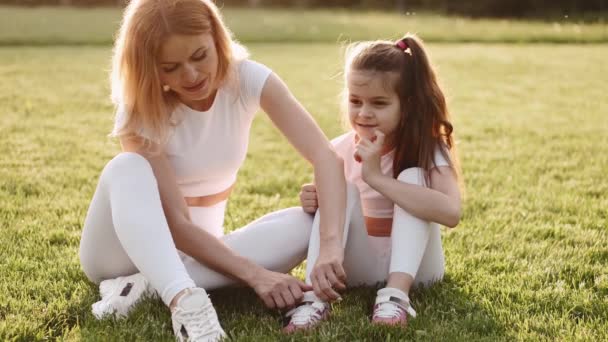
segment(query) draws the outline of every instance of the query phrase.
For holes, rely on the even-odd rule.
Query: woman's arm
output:
[[[247,284],[255,289],[268,307],[285,306],[275,301],[275,297],[282,303],[281,295],[296,283],[297,279],[279,273],[271,272],[254,263],[246,258],[239,256],[216,237],[191,222],[188,209],[184,199],[178,187],[175,174],[164,153],[154,153],[150,151],[159,151],[159,145],[151,144],[145,148],[140,138],[121,138],[121,144],[124,151],[136,152],[145,157],[150,163],[157,181],[164,212],[174,241],[177,248],[213,270],[229,276]]]
[[[318,204],[321,212],[320,221],[320,252],[312,277],[317,296],[322,292],[327,294],[327,299],[337,299],[340,295],[331,289],[332,285],[340,288],[344,286],[346,276],[342,267],[343,257],[342,236],[345,219],[346,193],[346,185],[342,160],[338,157],[329,141],[310,115],[295,98],[280,78],[274,73],[269,76],[263,88],[260,103],[262,108],[268,115],[273,122],[302,156],[312,164],[318,197]]]
[[[362,137],[357,147],[357,154],[362,158],[362,178],[371,187],[412,215],[426,221],[432,221],[450,227],[455,227],[459,222],[461,214],[461,198],[456,176],[452,168],[448,166],[434,167],[429,173],[430,183],[429,188],[402,182],[382,173],[380,166],[380,157],[385,135],[378,131],[376,133],[377,138],[374,142]]]

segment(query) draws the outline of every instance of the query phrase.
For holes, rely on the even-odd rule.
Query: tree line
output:
[[[427,11],[451,15],[462,15],[476,17],[488,16],[493,17],[535,17],[600,13],[602,16],[606,9],[608,0],[472,0],[461,1],[449,0],[216,0],[215,2],[220,6],[274,7],[325,8],[367,9],[375,9],[404,12]],[[58,5],[69,6],[122,6],[129,0],[0,0],[0,4],[8,5],[39,6],[43,5],[50,6]]]

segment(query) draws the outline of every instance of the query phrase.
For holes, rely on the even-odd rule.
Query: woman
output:
[[[140,279],[147,279],[171,310],[174,332],[179,340],[214,341],[225,335],[204,289],[220,287],[239,281],[252,287],[268,307],[288,308],[294,306],[311,287],[285,273],[302,261],[306,253],[313,218],[298,208],[287,209],[264,217],[245,227],[223,237],[221,232],[226,202],[245,156],[251,123],[255,112],[261,107],[292,144],[313,166],[317,185],[320,211],[328,214],[321,217],[321,252],[315,265],[329,277],[343,278],[341,241],[346,193],[342,164],[326,138],[311,117],[292,95],[280,78],[263,65],[248,60],[245,50],[232,40],[215,6],[208,0],[134,0],[126,7],[121,28],[114,47],[112,82],[113,97],[118,109],[113,134],[120,138],[123,152],[110,161],[103,170],[85,221],[80,250],[81,263],[88,278],[94,282],[140,273]],[[124,286],[116,288],[111,283],[101,284],[102,297],[126,296],[137,287],[136,282],[118,282]]]

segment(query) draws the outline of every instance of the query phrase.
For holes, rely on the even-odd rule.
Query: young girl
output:
[[[395,43],[386,41],[353,44],[348,49],[345,68],[345,76],[348,119],[353,130],[333,140],[334,147],[344,161],[345,176],[348,182],[346,220],[342,241],[344,248],[344,278],[327,277],[317,268],[312,268],[319,254],[319,224],[314,224],[309,248],[306,280],[315,290],[307,292],[301,305],[287,313],[289,320],[284,329],[287,332],[312,327],[329,316],[328,302],[339,298],[339,294],[334,290],[356,285],[372,285],[386,281],[386,287],[378,291],[371,320],[375,324],[406,325],[408,313],[415,317],[408,295],[412,286],[423,284],[427,285],[442,279],[444,272],[444,258],[441,243],[439,224],[454,228],[458,224],[461,213],[461,200],[458,183],[458,163],[454,152],[452,130],[445,99],[420,39],[409,34]],[[315,185],[303,185],[300,197],[305,212],[316,213],[318,205]]]

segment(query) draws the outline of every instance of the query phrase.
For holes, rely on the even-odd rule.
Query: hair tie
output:
[[[406,51],[404,50],[408,49],[408,45],[404,40],[400,40],[396,42],[395,45],[401,49],[401,50]]]
[[[408,45],[404,38],[400,40],[395,43],[395,46],[401,50],[405,53],[410,55],[410,56],[412,55],[411,50]]]

